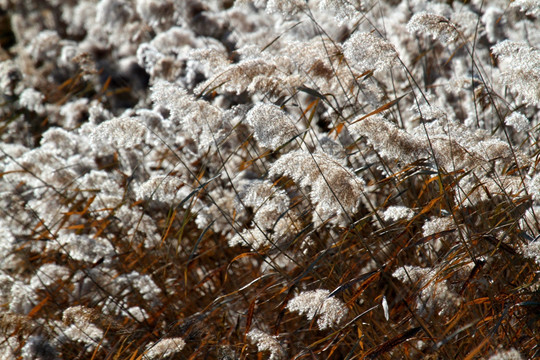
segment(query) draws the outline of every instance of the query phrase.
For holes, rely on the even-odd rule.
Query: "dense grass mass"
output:
[[[453,1],[401,0],[68,0],[0,0],[0,359],[531,359],[539,357],[540,293],[540,2],[536,0]]]

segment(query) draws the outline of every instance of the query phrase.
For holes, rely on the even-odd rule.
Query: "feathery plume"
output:
[[[302,315],[305,314],[308,319],[311,320],[318,316],[317,323],[320,330],[324,330],[330,327],[338,325],[347,314],[348,312],[347,308],[343,302],[334,297],[330,297],[330,292],[327,290],[320,289],[313,291],[304,291],[288,302],[287,309],[293,312],[297,312]]]
[[[344,54],[351,66],[362,72],[373,70],[375,74],[380,73],[390,68],[394,65],[398,63],[397,58],[398,55],[393,45],[388,41],[379,37],[372,33],[362,32],[356,32],[343,44]]]
[[[323,222],[333,215],[343,215],[355,212],[364,188],[364,181],[353,173],[354,172],[333,158],[322,152],[316,152],[312,154],[300,149],[301,150],[292,151],[280,157],[272,166],[270,170],[270,175],[282,174],[290,177],[302,187],[311,187],[310,197],[312,202],[317,205],[318,216],[322,217]]]
[[[285,357],[285,352],[282,346],[279,342],[277,336],[273,336],[266,333],[260,330],[256,329],[252,329],[247,335],[251,342],[256,344],[259,352],[265,351],[269,351],[270,355],[269,360],[277,360],[281,359]]]
[[[492,52],[500,60],[499,67],[501,70],[501,81],[513,91],[517,93],[525,102],[531,105],[536,105],[540,104],[540,50],[529,46],[525,43],[506,40],[499,43],[492,48]]]
[[[150,360],[167,358],[179,352],[186,346],[185,340],[179,337],[174,338],[164,338],[157,342],[153,342],[149,343],[146,347],[145,358],[152,359]]]
[[[285,112],[275,105],[263,103],[259,103],[252,108],[246,115],[246,121],[251,125],[254,130],[254,136],[258,143],[264,147],[274,150],[293,138],[297,133],[296,128]]]
[[[131,148],[142,143],[146,134],[146,127],[139,121],[135,118],[125,117],[120,117],[109,120],[97,126],[91,136],[93,141],[97,144],[111,145],[117,148]]]
[[[448,19],[443,16],[425,12],[421,12],[414,15],[408,23],[407,25],[407,29],[410,33],[414,33],[418,32],[430,35],[435,39],[440,40],[444,45],[455,41],[458,37],[458,32],[455,25],[451,23]]]

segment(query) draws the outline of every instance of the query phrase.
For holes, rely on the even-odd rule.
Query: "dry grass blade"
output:
[[[407,93],[381,106],[375,110],[351,122],[349,125],[359,122],[369,117],[380,113],[387,110],[393,106],[394,106],[399,103],[400,100],[410,94],[408,93]]]
[[[409,340],[415,336],[421,331],[421,327],[417,327],[408,330],[401,334],[374,348],[370,350],[364,355],[363,359],[375,359],[387,352],[391,351],[397,346],[404,342]]]

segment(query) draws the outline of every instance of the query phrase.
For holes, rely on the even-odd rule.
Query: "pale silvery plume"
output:
[[[394,65],[398,63],[397,59],[398,55],[393,45],[386,40],[372,33],[362,32],[355,32],[344,44],[344,54],[350,65],[362,72],[370,70],[373,70],[375,74],[380,73],[390,68]]]
[[[282,79],[278,79],[284,84],[287,83],[288,86],[299,86],[307,83],[312,88],[316,89],[323,94],[329,93],[338,94],[342,93],[343,88],[349,88],[358,84],[355,76],[359,75],[356,70],[351,71],[351,69],[342,59],[342,46],[325,37],[316,37],[305,41],[299,41],[295,39],[291,39],[282,45],[278,53],[275,58],[281,58],[281,63],[280,70],[285,69],[284,71],[293,75],[287,76],[280,75]],[[288,65],[283,59],[288,59],[290,63]],[[277,89],[285,88],[282,84]]]
[[[144,309],[137,306],[130,307],[127,309],[123,306],[121,310],[123,316],[132,318],[136,320],[136,321],[143,322],[149,318],[148,314]]]
[[[10,228],[10,223],[3,219],[0,222],[0,233],[3,233],[2,241],[0,241],[0,271],[8,273],[16,267],[18,262],[18,255],[16,251],[13,250],[17,248],[17,241],[16,237],[12,234],[12,230]]]
[[[294,251],[282,251],[280,252],[272,253],[268,253],[260,267],[260,273],[263,274],[275,273],[277,271],[293,271],[297,265],[294,260],[298,253]],[[305,241],[300,245],[305,246]]]
[[[439,40],[444,44],[450,43],[456,40],[459,34],[455,25],[451,23],[448,19],[443,16],[425,12],[420,12],[413,16],[407,25],[407,29],[410,33],[414,33],[418,32],[430,35],[435,39]]]
[[[210,77],[211,75],[221,71],[231,64],[231,60],[228,59],[228,55],[226,49],[217,48],[197,48],[190,51],[188,56],[190,60],[199,63],[204,64],[203,68],[205,72],[206,77]]]
[[[348,310],[344,303],[340,300],[334,297],[330,297],[330,292],[327,290],[320,289],[313,291],[306,291],[299,294],[287,303],[287,309],[293,312],[297,312],[302,315],[305,314],[308,319],[311,320],[318,316],[317,323],[320,330],[326,329],[330,327],[338,325],[347,314]]]
[[[166,25],[173,20],[175,13],[175,6],[173,1],[169,0],[136,0],[136,10],[143,20],[152,27],[157,28]]]
[[[116,210],[115,215],[120,221],[123,227],[126,231],[126,240],[134,244],[142,244],[146,249],[154,247],[161,243],[161,234],[156,225],[156,221],[141,209],[125,205]]]
[[[321,11],[326,12],[328,11],[333,14],[335,18],[339,24],[350,23],[354,23],[362,14],[352,3],[364,3],[369,9],[369,4],[366,4],[366,1],[342,0],[315,0],[316,5]]]
[[[66,29],[67,34],[74,36],[83,36],[95,23],[94,19],[95,19],[97,10],[96,7],[96,2],[82,1],[72,7],[68,7],[63,9],[61,16],[67,26]]]
[[[487,37],[490,42],[494,43],[501,39],[505,37],[501,29],[501,23],[505,24],[504,10],[497,6],[488,6],[484,12],[481,18],[483,24],[486,30]]]
[[[32,150],[26,152],[20,156],[14,161],[9,161],[4,169],[6,172],[13,171],[8,177],[11,180],[24,182],[28,187],[33,189],[37,196],[34,200],[43,200],[42,196],[46,189],[42,186],[46,184],[48,188],[53,187],[62,188],[75,179],[79,170],[81,170],[82,164],[87,165],[89,164],[88,158],[81,156],[69,156],[70,149],[67,148],[63,149],[57,148],[54,143],[45,144],[45,138],[43,138],[44,143],[41,147],[37,147]],[[64,150],[65,154],[61,154],[62,150]],[[66,155],[67,159],[61,156]]]
[[[23,86],[21,81],[23,77],[16,63],[10,60],[6,60],[1,62],[0,63],[0,94],[10,96],[14,95],[20,92]]]
[[[91,170],[73,183],[72,187],[80,191],[93,191],[97,193],[97,197],[91,204],[89,209],[94,212],[96,218],[103,216],[108,216],[107,212],[104,212],[103,209],[114,208],[121,204],[123,200],[122,180],[120,174],[107,172],[103,170]]]
[[[189,103],[189,96],[186,90],[177,85],[164,80],[158,80],[151,88],[151,92],[150,97],[154,104],[166,108],[170,113],[170,117],[172,121],[180,122],[185,112],[185,108]]]
[[[47,250],[52,251],[59,251],[68,255],[72,260],[94,263],[99,260],[103,260],[105,264],[110,264],[116,253],[112,244],[106,240],[99,237],[93,238],[88,235],[79,235],[64,229],[58,233],[55,240],[47,242]]]
[[[220,42],[209,39],[202,41],[188,28],[174,26],[163,32],[157,34],[150,42],[146,42],[139,45],[137,51],[137,61],[139,65],[143,66],[154,82],[160,79],[165,79],[176,83],[187,89],[193,89],[198,82],[196,78],[203,67],[197,59],[193,59],[192,54],[193,49],[198,49],[203,51],[211,49],[215,50],[214,56],[218,49],[225,53],[226,51]]]
[[[345,216],[350,213],[354,213],[358,204],[364,188],[364,181],[353,173],[354,172],[335,159],[322,152],[311,153],[301,150],[292,151],[280,157],[272,166],[270,170],[271,177],[278,174],[287,175],[302,187],[311,189],[310,195],[312,203],[317,204],[316,211],[320,213],[315,216],[321,217],[323,222],[334,215]]]
[[[324,135],[318,139],[320,149],[331,157],[336,159],[340,161],[345,159],[347,156],[345,150],[343,146],[340,142],[336,141],[328,136]]]
[[[272,57],[269,58],[265,53],[265,57],[257,58],[250,57],[229,66],[220,73],[215,75],[197,86],[194,91],[198,94],[218,86],[220,90],[232,93],[240,94],[246,91],[250,93],[269,93],[281,94],[292,87],[302,85],[301,77],[292,75],[288,69],[283,69],[283,64],[277,64],[277,60],[288,62],[286,58]]]
[[[92,140],[98,144],[111,145],[117,148],[130,148],[142,143],[145,137],[146,132],[146,128],[140,121],[135,118],[125,117],[121,117],[119,118],[114,118],[104,122],[96,127],[92,135]]]
[[[58,66],[70,71],[76,71],[77,66],[74,60],[72,60],[78,56],[82,56],[79,50],[78,43],[74,41],[65,41],[60,51],[59,56],[57,60],[58,62]],[[87,100],[89,99],[84,99]]]
[[[252,5],[261,8],[265,8],[266,12],[271,14],[274,13],[281,13],[284,15],[293,15],[307,8],[306,0],[235,0],[235,6],[243,6]]]
[[[133,10],[131,5],[127,2],[115,0],[100,0],[96,7],[96,18],[95,16],[96,23],[108,30],[119,28],[125,26],[133,15]]]
[[[46,150],[67,160],[67,164],[61,164],[71,166],[76,164],[69,164],[69,159],[76,158],[81,162],[81,166],[85,168],[91,167],[94,159],[89,156],[91,152],[91,148],[87,142],[83,141],[86,138],[75,132],[66,130],[59,127],[52,127],[45,132],[44,131],[40,144],[42,150]],[[79,167],[75,167],[80,171]]]
[[[36,63],[41,62],[52,61],[56,61],[56,58],[60,52],[60,47],[62,42],[60,37],[56,31],[50,30],[43,30],[35,37],[31,41],[27,48],[28,53],[33,61]]]
[[[430,268],[423,268],[415,266],[406,265],[397,269],[392,275],[394,277],[405,283],[419,287],[417,299],[417,304],[418,308],[421,312],[430,314],[435,313],[442,316],[451,314],[457,306],[461,303],[461,299],[458,294],[451,290],[448,286],[447,281],[438,279],[439,275],[437,274],[436,269]]]
[[[433,94],[426,94],[426,97],[429,102],[425,101],[419,101],[420,105],[416,104],[411,106],[410,111],[420,114],[424,120],[445,119],[447,118],[447,113],[440,107],[435,105],[436,99]]]
[[[495,354],[491,356],[488,360],[522,360],[524,359],[521,355],[516,349],[512,348],[508,350],[501,350],[503,349],[498,350]]]
[[[538,215],[540,212],[540,206],[535,204],[531,207],[525,211],[520,220],[520,225],[522,229],[524,229],[531,238],[537,238],[540,234],[540,228],[537,223]]]
[[[422,233],[424,237],[441,232],[457,228],[451,216],[446,217],[433,217],[425,221],[422,228]]]
[[[212,223],[212,228],[215,232],[225,234],[230,234],[232,230],[230,224],[234,217],[234,213],[236,194],[233,190],[226,188],[217,188],[210,191],[208,195],[209,201],[207,204],[202,198],[193,205],[193,210],[198,212],[195,222],[199,229],[204,229]]]
[[[245,229],[240,233],[235,234],[228,242],[230,247],[238,245],[244,246],[248,246],[255,250],[259,250],[269,246],[278,245],[284,241],[282,240],[289,238],[291,234],[294,234],[294,223],[287,217],[283,217],[278,220],[270,227],[266,229],[254,221],[251,227],[247,229]],[[272,232],[266,231],[268,230],[272,230]]]
[[[68,267],[63,266],[52,263],[48,263],[43,265],[37,270],[35,275],[31,278],[30,282],[30,286],[35,290],[46,289],[52,286],[58,286],[68,279],[70,274],[70,271]]]
[[[524,101],[530,105],[536,105],[540,104],[540,50],[529,46],[524,43],[505,40],[492,48],[492,52],[496,55],[500,62],[499,67],[501,70],[501,81],[513,91],[517,93]]]
[[[174,338],[164,338],[156,342],[151,342],[146,346],[146,350],[144,356],[145,359],[160,359],[167,358],[179,352],[184,348],[186,344],[184,340],[179,337]]]
[[[367,118],[361,121],[352,120],[353,124],[348,126],[348,130],[354,135],[359,136],[365,136],[369,144],[373,145],[378,152],[383,156],[393,159],[408,163],[415,161],[420,158],[428,156],[425,146],[426,144],[421,140],[411,135],[404,130],[399,128],[392,122],[379,115],[375,115]]]
[[[57,118],[56,123],[66,129],[74,129],[82,123],[87,120],[88,115],[89,107],[88,99],[84,98],[68,102],[61,107],[59,113],[58,120]]]
[[[9,310],[14,313],[27,314],[39,303],[38,296],[34,289],[28,284],[22,281],[16,280],[8,276],[0,275],[0,288],[2,291],[1,298],[5,297],[3,304],[9,304]],[[9,284],[10,290],[5,291],[6,284]],[[1,283],[6,282],[5,285]]]
[[[245,189],[240,192],[237,207],[239,213],[243,213],[246,207],[251,207],[255,213],[251,227],[235,234],[228,242],[231,247],[236,245],[247,246],[257,250],[276,244],[276,242],[281,242],[290,235],[293,224],[289,216],[282,216],[288,211],[290,201],[285,191],[275,187],[270,181],[264,180],[255,180],[247,184]]]
[[[167,346],[161,337],[185,336],[170,328],[163,315],[184,307],[184,298],[155,308],[146,302],[164,301],[156,286],[173,294],[186,290],[192,301],[195,297],[214,299],[227,283],[207,276],[244,249],[227,249],[227,242],[236,233],[242,234],[254,249],[273,244],[289,244],[290,239],[280,235],[289,229],[290,237],[298,237],[290,248],[270,249],[263,259],[240,258],[236,267],[226,268],[250,282],[250,277],[280,270],[285,275],[294,275],[302,264],[348,229],[324,228],[304,223],[304,217],[333,216],[347,200],[340,198],[350,196],[353,205],[356,196],[348,195],[356,176],[372,184],[373,193],[357,195],[363,199],[369,195],[370,205],[365,198],[365,207],[372,205],[382,212],[390,204],[414,206],[397,198],[384,202],[396,189],[390,181],[401,163],[434,158],[450,172],[454,167],[465,171],[456,173],[456,182],[464,173],[463,182],[449,184],[445,189],[462,193],[469,199],[487,188],[491,194],[525,188],[518,176],[510,178],[511,172],[518,169],[528,173],[523,181],[529,186],[529,195],[514,198],[540,215],[540,179],[536,175],[538,167],[512,163],[509,155],[518,154],[500,140],[490,138],[508,129],[516,149],[519,143],[533,161],[537,151],[535,127],[538,125],[539,110],[513,103],[513,92],[504,92],[504,85],[493,88],[489,81],[500,82],[499,69],[507,71],[503,55],[493,63],[488,47],[506,38],[526,41],[538,47],[539,32],[530,18],[539,0],[473,0],[472,5],[430,0],[253,0],[263,6],[294,12],[298,4],[315,10],[283,19],[252,7],[234,11],[227,8],[229,0],[48,0],[43,2],[0,0],[14,12],[10,14],[17,44],[10,49],[11,60],[0,65],[0,95],[5,95],[0,118],[7,118],[6,131],[0,131],[2,150],[10,154],[10,160],[1,160],[0,207],[6,216],[0,216],[0,267],[11,279],[8,287],[0,286],[0,303],[22,313],[34,308],[32,322],[38,326],[37,332],[51,338],[60,351],[80,351],[85,346],[60,342],[69,340],[61,333],[68,326],[57,326],[57,314],[48,302],[39,312],[36,306],[44,293],[62,287],[63,294],[59,298],[75,304],[89,304],[121,321],[136,335],[148,320],[156,324],[154,338],[135,336],[132,349],[137,348],[142,358],[157,353],[154,358],[188,357],[185,349],[173,355],[168,349],[183,346],[182,338]],[[109,75],[123,75],[115,70],[138,56],[150,76],[150,85],[162,78],[175,82],[170,86],[182,93],[155,101],[153,110],[150,89],[137,95],[121,117],[138,120],[146,129],[132,144],[136,148],[127,150],[135,156],[122,156],[126,149],[116,149],[114,136],[100,141],[104,149],[91,149],[86,136],[99,125],[124,111],[114,99],[101,91],[98,75],[91,76],[95,92],[69,92],[70,85],[75,85],[81,69],[70,60],[85,51],[103,65],[102,81]],[[190,265],[196,289],[189,295],[189,290],[176,286],[184,259],[196,245],[189,241],[204,231],[192,229],[177,253],[174,270],[159,278],[153,267],[127,269],[116,263],[142,253],[151,257],[162,254],[171,239],[163,235],[173,235],[180,223],[172,223],[171,233],[166,231],[166,205],[178,203],[184,192],[197,185],[190,173],[202,174],[201,183],[215,179],[185,203],[185,211],[197,217],[197,224],[204,229],[212,223],[210,244],[205,237],[199,245],[214,249],[214,244],[225,251],[213,256],[213,252]],[[433,212],[414,218],[412,226],[425,235],[436,234],[417,247],[418,251],[402,252],[400,265],[437,264],[446,259],[445,254],[462,248],[457,240],[458,231],[482,232],[488,224],[481,221],[497,213],[498,198],[469,209],[469,203],[456,198],[471,216],[469,224],[449,218],[427,220]],[[225,346],[240,354],[244,335],[253,342],[246,354],[271,357],[290,343],[291,350],[315,352],[315,356],[323,356],[324,346],[335,346],[334,357],[362,349],[347,349],[352,344],[348,326],[335,333],[338,343],[316,341],[319,334],[304,335],[311,322],[297,313],[287,313],[278,338],[260,323],[268,334],[253,330],[250,334],[232,333],[231,341]],[[322,126],[356,116],[360,110],[366,114],[386,103],[396,88],[397,96],[423,87],[437,93],[433,106],[418,104],[424,120],[441,124],[414,129],[420,120],[409,110],[414,101],[411,95],[389,109],[387,118],[400,118],[399,125],[371,118],[357,124],[364,130],[357,149],[345,130],[336,142]],[[426,10],[446,17],[471,42],[476,35],[474,63],[463,47],[454,52],[426,37],[419,45],[416,37],[405,32],[405,26],[414,12]],[[288,105],[285,111],[298,131],[284,136],[278,131],[267,147],[257,135],[246,144],[245,139],[252,130],[245,118],[248,111],[258,103],[269,103],[284,94]],[[346,43],[354,50],[353,37],[376,28],[377,31],[367,35],[394,45],[419,85],[407,83],[408,74],[398,66],[391,69],[386,63],[376,64],[389,56],[381,54],[381,59],[373,56],[365,39],[357,47],[367,46],[357,61],[346,55]],[[219,125],[232,104],[241,103],[242,113],[228,120],[235,132],[223,131],[227,141],[219,142],[222,157],[216,155],[213,135],[218,142],[222,124],[216,128],[206,125],[206,114],[197,107],[199,99],[191,96],[191,91],[202,79],[212,79],[205,91],[225,89],[222,95],[201,97],[218,108],[207,111]],[[218,311],[200,320],[205,332],[221,333],[223,326],[234,327],[235,314],[246,309],[242,297],[221,298],[218,304],[225,315],[220,323]],[[320,149],[302,153],[299,160],[283,158],[311,169],[302,173],[287,167],[298,183],[292,184],[291,176],[273,184],[268,174],[273,163],[302,140],[302,149]],[[41,340],[29,337],[36,334],[20,333],[0,343],[0,358],[38,357],[32,349]],[[271,296],[276,292],[243,291],[248,301],[258,295],[257,318],[262,320],[279,306],[280,296]],[[292,86],[301,84],[322,94],[305,139],[295,138],[307,123],[299,117],[309,102],[314,98]],[[73,131],[48,130],[35,127],[43,118],[32,111],[20,115],[21,105],[31,110],[37,101],[31,101],[33,87],[47,96],[41,102],[49,124]],[[537,243],[520,239],[512,245],[526,264],[524,275],[536,264]],[[109,331],[104,322],[88,321],[99,329],[110,343],[96,350],[96,356],[113,349],[127,335],[112,328]],[[412,199],[422,183],[430,180],[424,161],[418,163],[418,172],[408,173],[411,184],[402,199]],[[521,234],[519,230],[538,235],[538,223],[530,210],[522,218],[529,220],[519,229],[504,215],[503,231],[506,225],[511,225],[510,239]],[[53,239],[38,241],[45,227],[54,235],[58,228],[80,227],[72,231],[79,239],[59,234],[60,240],[70,241],[63,249]],[[369,269],[368,272],[377,268],[375,263],[367,263],[363,252],[347,252],[344,264]],[[403,208],[388,208],[385,217],[389,231],[405,223],[391,224],[394,220],[411,216],[411,211]],[[524,117],[508,117],[506,123],[512,130],[501,124],[493,109],[496,105],[503,117],[519,110],[531,121],[529,132],[517,134],[526,124]],[[235,181],[248,163],[250,175],[264,180],[253,181],[245,195]],[[442,88],[451,75],[467,82],[458,98]],[[381,256],[396,249],[391,234],[370,245]],[[58,37],[51,33],[46,47],[32,41],[44,28],[51,28],[49,19],[57,26]],[[477,18],[489,12],[489,6],[501,6],[491,14],[488,40]],[[519,347],[501,336],[501,356],[513,346],[524,353],[530,349],[526,338]],[[461,337],[443,345],[453,354],[455,347],[467,346],[467,328]],[[216,341],[193,345],[190,337],[190,350],[215,352]],[[456,119],[457,124],[473,118],[468,131],[440,119]],[[331,20],[332,11],[350,20],[344,27]],[[469,300],[484,289],[474,287],[466,288],[463,296]],[[396,321],[407,321],[407,313],[394,308],[393,317]],[[472,136],[476,126],[493,131],[489,136]],[[519,326],[519,312],[510,311],[505,319]],[[194,13],[203,10],[193,19],[179,12],[191,6]],[[494,106],[476,101],[496,93]],[[372,69],[380,74],[358,78],[360,70]],[[41,178],[43,182],[12,163],[16,160]],[[282,152],[260,157],[263,148],[273,150],[283,147]],[[433,327],[435,339],[446,336],[442,326]],[[354,208],[354,220],[366,215],[366,208]],[[345,186],[327,174],[345,168],[336,178],[344,178]],[[246,56],[241,51],[247,44],[259,49]],[[329,252],[331,266],[344,253]],[[166,203],[133,201],[153,196]],[[259,263],[267,260],[273,267],[255,271]],[[16,56],[18,50],[36,50],[31,56]],[[113,152],[118,152],[113,168],[106,166]],[[371,284],[367,292],[374,293],[380,290],[378,281]],[[93,204],[81,215],[76,215],[80,205],[86,209],[85,200]],[[363,151],[365,143],[371,141],[377,151]],[[302,226],[294,227],[288,220],[298,216]],[[24,143],[29,148],[17,150],[5,147]],[[126,168],[139,166],[140,172],[134,177]],[[422,193],[422,201],[431,201],[431,190]],[[194,302],[187,312],[203,311]],[[477,354],[489,358],[496,348]],[[39,252],[38,244],[56,243]],[[238,207],[237,194],[248,209]],[[262,134],[273,124],[261,124]],[[346,250],[348,238],[338,238]],[[73,79],[61,87],[57,80]],[[411,347],[411,358],[421,356]],[[425,278],[446,279],[429,273]],[[50,44],[51,39],[62,38],[59,44]],[[369,299],[354,308],[369,306]],[[361,228],[367,237],[371,226]],[[316,331],[318,314],[311,323]],[[105,265],[93,261],[103,256]],[[44,11],[36,2],[55,11]],[[67,268],[52,265],[55,259]],[[444,284],[460,286],[453,279]],[[323,277],[321,286],[333,280]],[[494,278],[493,289],[502,285]],[[308,278],[298,284],[302,291]],[[104,11],[118,6],[119,12]],[[368,163],[373,171],[362,171]],[[470,275],[459,275],[460,283]],[[22,281],[12,289],[11,281]],[[77,329],[67,331],[73,338]],[[498,184],[492,180],[503,174]],[[465,268],[463,264],[443,264]],[[8,164],[14,172],[6,174]],[[194,66],[202,58],[206,63]],[[31,59],[43,58],[42,64]],[[169,25],[179,25],[168,32]],[[523,259],[528,254],[536,260]],[[90,344],[101,340],[99,335]],[[213,177],[219,173],[230,176]],[[426,129],[432,141],[426,139]]]
[[[247,246],[251,248],[256,251],[272,245],[273,239],[271,239],[272,235],[268,233],[263,231],[259,228],[255,227],[251,227],[250,229],[245,229],[240,233],[235,234],[228,242],[229,247],[233,247],[238,245],[243,246]]]
[[[485,29],[480,25],[482,25],[479,21],[478,14],[474,11],[470,5],[463,4],[463,5],[459,11],[453,12],[450,16],[450,20],[457,25],[459,31],[464,37],[464,38],[472,40],[475,34],[485,34]]]
[[[45,109],[43,103],[45,96],[38,91],[32,88],[24,89],[20,95],[19,102],[21,106],[29,110],[37,113],[43,115]]]
[[[540,174],[536,172],[528,182],[528,191],[532,196],[533,200],[535,200],[535,204],[538,205],[540,201]]]
[[[86,344],[86,349],[89,353],[91,351],[102,342],[103,337],[104,333],[102,329],[98,328],[96,325],[88,323],[76,323],[78,324],[73,324],[63,330],[63,335],[72,341],[79,342]]]
[[[293,138],[297,133],[296,127],[285,112],[275,105],[263,103],[258,103],[247,113],[246,120],[252,127],[254,131],[254,136],[258,143],[264,147],[274,150]]]
[[[265,351],[269,351],[270,355],[269,360],[277,360],[281,359],[285,357],[285,352],[283,348],[279,342],[277,336],[273,336],[266,333],[260,330],[256,329],[252,329],[247,335],[251,342],[256,344],[259,352]]]
[[[424,251],[427,258],[433,261],[437,261],[437,254],[444,247],[445,242],[450,243],[456,238],[456,232],[450,232],[450,230],[456,230],[457,226],[452,217],[448,216],[449,217],[432,217],[428,220],[425,221],[422,227],[422,235],[425,237],[435,234],[443,233],[449,231],[445,235],[437,236],[433,239],[423,244]]]
[[[521,247],[520,252],[524,257],[532,259],[536,262],[536,264],[540,266],[540,239],[536,238],[538,239],[532,241],[528,241],[526,244]]]
[[[288,210],[290,201],[285,191],[275,187],[269,180],[256,180],[249,183],[243,191],[239,195],[241,202],[238,206],[239,210],[243,211],[242,206],[248,207],[252,207],[254,211],[254,222],[263,229],[271,229],[276,225],[276,221]]]
[[[239,213],[244,213],[247,207],[253,208],[255,214],[250,228],[234,235],[229,241],[229,246],[234,246],[238,245],[251,247],[253,249],[258,250],[268,246],[274,245],[277,241],[281,241],[291,233],[292,222],[288,216],[282,216],[289,210],[289,198],[284,191],[274,186],[270,181],[264,180],[256,180],[248,183],[243,190],[239,193],[239,197],[237,207]]]
[[[120,292],[119,296],[126,297],[132,294],[135,289],[142,296],[144,300],[152,306],[155,306],[160,303],[159,297],[161,296],[161,291],[149,275],[140,273],[136,271],[133,271],[128,274],[123,274],[117,277],[114,285]]]
[[[232,127],[223,115],[222,110],[203,100],[197,100],[183,89],[176,85],[165,81],[158,81],[151,89],[151,98],[155,104],[162,106],[170,111],[171,121],[180,123],[183,131],[195,141],[200,152],[204,154],[212,145],[216,145],[228,135]]]
[[[153,78],[157,78],[160,74],[157,64],[166,57],[165,55],[158,51],[156,47],[149,43],[143,43],[139,45],[136,55],[137,57],[137,62],[140,66],[144,68],[147,73]]]
[[[540,16],[540,1],[538,0],[514,0],[510,5],[510,7],[515,7],[513,8],[519,7],[521,11],[527,12],[525,13],[530,16],[536,17]]]
[[[74,285],[70,294],[75,299],[90,299],[94,300],[99,298],[103,298],[103,289],[109,293],[111,292],[109,291],[114,285],[114,279],[118,276],[118,272],[112,268],[99,265],[88,270],[78,270],[71,276],[70,281]]]
[[[307,6],[306,1],[304,0],[267,0],[266,10],[271,13],[278,12],[287,15],[291,15],[295,14],[300,11],[304,10]]]
[[[493,137],[485,131],[473,131],[456,121],[444,119],[437,119],[422,126],[417,126],[410,133],[397,127],[394,123],[386,120],[381,116],[376,115],[354,123],[347,128],[352,134],[364,136],[371,145],[383,156],[396,161],[410,163],[422,158],[434,159],[439,167],[449,171],[461,169],[473,169],[478,168],[480,172],[485,172],[494,166],[499,169],[512,163],[513,159],[513,153],[508,143]],[[518,160],[524,164],[528,162],[526,158],[514,151],[518,156]]]
[[[510,115],[505,118],[505,124],[512,127],[518,132],[523,132],[528,131],[530,127],[530,123],[528,119],[522,113],[518,112],[512,112]]]
[[[152,177],[137,188],[136,193],[138,199],[152,199],[170,204],[172,204],[177,200],[181,200],[183,196],[187,196],[192,190],[188,188],[184,189],[184,183],[182,180],[175,176],[153,175]]]
[[[20,337],[16,335],[7,337],[7,333],[3,340],[0,344],[0,351],[2,355],[2,360],[18,359],[19,354],[17,353],[17,349],[21,348],[22,344],[18,341]]]
[[[495,196],[506,198],[520,196],[524,196],[523,182],[521,176],[513,176],[503,175],[493,176],[482,170],[479,171],[475,171],[474,175],[464,176],[459,183],[459,190],[456,194],[456,201],[464,204],[469,207],[477,205],[481,202],[487,202],[492,201]],[[479,176],[482,180],[482,188],[478,189],[478,183]]]
[[[253,83],[255,79],[260,79],[261,77],[272,78],[277,70],[276,65],[265,60],[261,59],[247,59],[235,64],[230,65],[220,73],[215,75],[199,85],[195,89],[195,93],[200,93],[216,86],[218,86],[225,91],[233,93],[239,94],[247,90]]]
[[[186,27],[174,26],[167,30],[158,34],[151,40],[150,44],[156,48],[159,52],[168,57],[179,59],[183,58],[194,48],[205,48],[210,47],[222,49],[223,45],[219,42],[212,41],[211,39],[206,39],[202,42],[193,31],[193,30]]]
[[[63,312],[62,320],[67,327],[63,330],[62,334],[70,340],[86,344],[86,350],[91,351],[92,350],[101,343],[106,344],[107,341],[103,339],[104,335],[104,331],[92,323],[97,320],[98,316],[95,310],[82,306],[75,306],[67,309]]]
[[[403,206],[391,206],[386,209],[382,215],[383,219],[386,221],[391,221],[389,220],[396,221],[402,219],[410,220],[412,219],[414,215],[414,211],[411,209],[407,207]]]
[[[419,126],[413,130],[414,136],[422,140],[426,151],[431,146],[440,166],[449,169],[473,168],[478,167],[481,169],[486,170],[493,165],[497,165],[497,170],[501,166],[509,166],[513,161],[513,151],[508,143],[499,139],[488,132],[478,129],[474,130],[454,120],[438,119],[425,125],[425,128]],[[515,154],[522,165],[530,162],[518,152],[514,150]],[[430,144],[428,143],[428,136]]]
[[[115,317],[123,317],[136,320],[142,322],[149,318],[149,316],[146,310],[138,306],[130,306],[130,302],[126,301],[126,297],[117,294],[110,296],[100,297],[102,306],[100,310],[105,315],[109,315]],[[149,305],[143,302],[145,307],[152,308],[152,305]],[[123,298],[119,300],[119,296]]]

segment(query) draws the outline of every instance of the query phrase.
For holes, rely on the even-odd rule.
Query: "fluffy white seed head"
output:
[[[330,293],[328,290],[321,289],[313,291],[306,291],[299,294],[287,303],[287,309],[293,312],[297,312],[302,315],[305,314],[308,319],[311,320],[318,316],[317,322],[319,329],[323,330],[339,324],[348,313],[348,309],[342,301],[334,297],[329,297]]]

